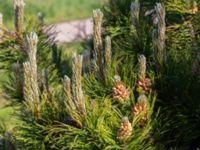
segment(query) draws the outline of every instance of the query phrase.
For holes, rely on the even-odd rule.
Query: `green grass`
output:
[[[25,0],[26,4],[25,9],[26,16],[37,15],[38,12],[42,12],[45,16],[45,20],[47,24],[51,23],[67,21],[76,19],[80,19],[88,17],[90,17],[93,9],[101,7],[101,3],[102,5],[104,0]],[[4,14],[4,20],[7,26],[11,27],[13,24],[13,0],[0,0],[0,12]]]
[[[59,44],[58,46],[62,48],[63,52],[64,50],[63,56],[73,55],[73,53],[81,53],[83,49],[83,43],[81,42],[76,42],[72,43],[67,43]]]

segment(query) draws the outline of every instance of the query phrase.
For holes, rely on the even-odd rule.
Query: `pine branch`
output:
[[[163,5],[159,3],[158,3],[156,7],[155,8],[157,14],[158,20],[158,41],[159,39],[158,46],[158,50],[159,50],[158,54],[161,60],[160,61],[162,62],[166,60],[165,43],[166,36],[165,35],[166,29],[165,18],[166,14],[165,13],[165,9]]]
[[[35,87],[32,78],[32,71],[30,62],[25,62],[24,64],[23,62],[24,70],[24,85],[23,87],[25,103],[29,113],[30,113],[37,118],[39,118],[39,116],[40,110],[38,101],[39,97],[37,97],[37,93],[34,92],[37,90],[33,89]]]
[[[111,39],[108,35],[106,38],[105,49],[105,67],[107,72],[109,67],[110,69],[111,63],[111,57],[112,53],[111,48]]]
[[[1,43],[1,39],[3,36],[3,14],[0,13],[0,41]]]
[[[139,21],[140,9],[140,5],[139,0],[135,0],[135,1],[131,3],[131,15],[132,23],[134,30],[134,34],[137,35],[138,35],[139,29],[139,25],[140,25]]]
[[[24,98],[27,103],[34,103],[35,99],[33,92],[31,88],[31,79],[30,81],[32,71],[31,70],[31,66],[30,62],[25,62],[24,64],[23,62],[24,72],[24,89],[23,87],[24,91],[23,89],[24,93]]]
[[[83,121],[86,115],[86,111],[84,98],[82,89],[82,85],[81,81],[82,77],[81,75],[82,71],[82,56],[80,55],[73,57],[72,62],[72,73],[73,71],[72,80],[72,94],[73,100],[77,110],[79,111],[79,115],[82,116],[82,119]]]
[[[152,91],[151,86],[152,84],[150,79],[146,77],[146,57],[144,55],[140,55],[138,59],[139,63],[139,71],[138,69],[139,74],[139,76],[138,74],[139,79],[137,83],[138,88],[137,89],[139,93],[140,94],[144,94],[144,93],[148,94]]]
[[[97,70],[95,71],[99,72],[100,77],[104,80],[105,79],[103,63],[102,52],[103,48],[102,43],[102,34],[101,36],[102,27],[103,13],[99,10],[101,9],[96,9],[98,10],[94,10],[93,13],[94,30],[94,36],[93,34],[94,38],[93,40],[94,44],[94,55],[95,63],[96,65],[92,68],[96,68]]]
[[[36,58],[37,48],[38,38],[35,32],[31,32],[29,36],[27,36],[27,41],[28,47],[27,51],[28,55],[28,61],[30,64],[31,70],[31,74],[30,78],[32,86],[33,93],[35,94],[35,100],[38,104],[39,102],[39,90],[38,86],[37,71],[37,62]]]
[[[65,103],[66,103],[67,111],[71,117],[70,113],[73,112],[76,108],[72,99],[71,90],[71,81],[69,77],[68,76],[64,76],[63,83],[63,95]]]
[[[146,57],[144,55],[140,55],[138,59],[139,63],[139,79],[145,79],[146,75]]]
[[[22,35],[24,31],[24,8],[25,4],[24,0],[14,0],[15,17],[15,29],[19,36],[22,38]]]
[[[37,33],[31,32],[29,36],[27,36],[27,41],[28,47],[27,51],[28,55],[28,61],[23,64],[24,68],[24,89],[23,87],[24,93],[24,98],[26,102],[27,107],[30,112],[34,116],[38,118],[39,118],[40,108],[39,90],[37,76],[37,65],[36,58],[37,46],[38,38],[36,34]]]
[[[157,59],[157,63],[159,64],[156,64],[162,68],[164,62],[166,62],[166,43],[165,45],[166,35],[165,36],[166,29],[165,16],[166,16],[165,12],[165,8],[161,3],[157,3],[155,7],[156,14],[158,22],[157,23],[157,29],[154,29],[152,33],[153,46],[156,59]]]
[[[77,123],[81,128],[82,126],[82,118],[79,113],[79,111],[78,111],[72,98],[73,98],[71,94],[72,94],[71,91],[71,82],[69,77],[68,76],[64,76],[63,83],[63,94],[64,102],[66,109],[67,114],[71,117],[71,119]]]

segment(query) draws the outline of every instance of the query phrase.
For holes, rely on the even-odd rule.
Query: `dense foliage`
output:
[[[198,11],[199,1],[185,1],[167,0],[163,1],[166,9],[166,41],[167,59],[163,67],[161,72],[157,70],[157,66],[154,66],[152,58],[152,54],[154,51],[152,40],[154,41],[151,34],[156,26],[148,25],[156,22],[157,21],[154,14],[150,15],[145,15],[153,9],[155,4],[154,1],[148,1],[146,0],[141,2],[141,6],[147,6],[141,14],[139,23],[140,27],[139,36],[137,36],[135,41],[135,35],[130,32],[131,28],[131,15],[130,11],[127,11],[131,4],[131,1],[110,0],[108,4],[104,9],[105,19],[105,26],[107,33],[113,37],[113,50],[117,53],[124,51],[128,51],[133,56],[139,53],[145,53],[149,64],[156,73],[155,80],[155,88],[158,93],[158,98],[156,106],[160,106],[160,113],[159,126],[157,130],[164,131],[164,134],[160,134],[157,139],[157,140],[162,142],[167,148],[176,146],[181,149],[195,149],[199,146],[197,141],[199,140],[198,126],[199,122],[199,108],[200,104],[199,102],[200,96],[198,91],[200,89],[198,68],[199,68],[199,26],[199,13]],[[143,43],[139,44],[138,45],[138,41]]]
[[[31,28],[28,21],[26,29],[20,28],[23,24],[23,13],[20,13],[21,17],[16,17],[16,29],[14,37],[10,36],[9,32],[5,32],[0,47],[1,67],[11,72],[9,83],[5,83],[5,89],[10,99],[16,99],[22,102],[19,115],[23,124],[14,129],[10,138],[6,138],[5,133],[2,129],[1,143],[11,142],[16,149],[103,149],[132,149],[143,150],[178,149],[183,150],[196,149],[200,148],[199,141],[200,105],[199,101],[200,79],[200,57],[199,53],[200,35],[198,4],[194,1],[189,2],[172,0],[163,1],[137,0],[109,0],[102,12],[98,9],[93,12],[94,31],[92,48],[90,54],[75,55],[67,60],[71,65],[70,71],[63,67],[62,53],[55,44],[49,44],[48,37],[43,33],[41,23]],[[19,2],[24,0],[15,0]]]

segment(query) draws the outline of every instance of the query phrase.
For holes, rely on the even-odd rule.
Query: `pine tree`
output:
[[[56,79],[54,83],[59,86],[54,87],[48,84],[49,77],[43,78],[42,84],[45,90],[40,90],[38,83],[39,65],[41,60],[37,58],[37,35],[31,32],[27,39],[28,45],[26,61],[24,64],[23,94],[26,106],[22,105],[29,111],[21,111],[29,114],[23,116],[24,123],[15,136],[20,143],[19,148],[32,149],[122,149],[132,150],[135,149],[139,150],[148,149],[197,149],[199,146],[199,110],[200,106],[199,99],[199,82],[197,57],[199,46],[199,26],[195,19],[200,20],[197,4],[193,1],[180,1],[176,0],[158,1],[144,0],[146,1],[139,1],[109,0],[103,14],[99,9],[94,11],[93,15],[94,27],[94,48],[88,71],[82,73],[82,56],[79,55],[72,58],[72,77],[64,76],[62,86]],[[105,26],[108,35],[105,39],[105,47],[101,24],[105,18]],[[56,53],[55,61],[60,63]]]

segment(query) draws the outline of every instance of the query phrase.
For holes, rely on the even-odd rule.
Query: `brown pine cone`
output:
[[[193,3],[193,5],[191,11],[192,14],[196,14],[198,11],[198,5],[196,1],[194,0]]]
[[[198,11],[198,7],[193,7],[191,11],[192,11],[192,14],[196,14]]]
[[[149,78],[145,78],[143,79],[139,79],[137,83],[138,91],[141,91],[146,93],[150,93],[152,89],[151,88],[151,84],[152,86],[151,80]]]
[[[122,82],[117,82],[113,88],[112,94],[113,98],[117,100],[122,103],[127,100],[128,100],[130,96],[130,92],[129,91]]]
[[[120,141],[124,141],[128,139],[132,134],[132,126],[127,117],[124,117],[122,120],[121,125],[117,133],[117,139]]]
[[[144,126],[147,122],[148,118],[147,120],[147,109],[148,111],[147,106],[147,102],[137,102],[133,108],[132,111],[131,115],[134,117],[137,117],[138,115],[142,115],[137,124],[138,127],[140,127]]]

